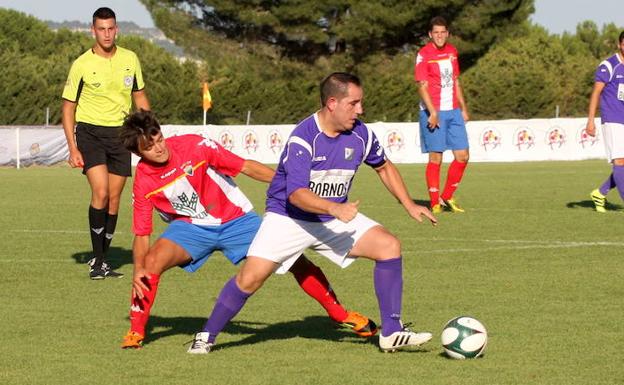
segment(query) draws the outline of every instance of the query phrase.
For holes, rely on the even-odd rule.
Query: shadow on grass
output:
[[[457,361],[461,362],[463,361],[480,360],[485,358],[486,353],[482,353],[482,354],[475,358],[459,359],[455,359],[446,354],[444,351],[443,351],[438,354],[438,357],[446,359],[450,361]]]
[[[106,254],[106,260],[109,265],[111,269],[116,270],[127,264],[133,265],[132,252],[133,251],[117,247],[111,247]],[[87,251],[83,251],[75,253],[71,256],[77,264],[86,264],[92,257],[92,251],[91,250]]]
[[[415,204],[423,206],[429,208],[430,206],[430,202],[429,200],[413,199],[412,200]]]
[[[310,316],[302,319],[270,324],[240,320],[234,320],[225,327],[224,332],[235,335],[247,335],[243,339],[215,345],[217,349],[256,344],[272,340],[283,340],[297,338],[303,338],[333,341],[343,341],[359,344],[377,344],[377,338],[360,338],[347,329],[341,328],[324,316]],[[144,345],[168,336],[183,334],[189,335],[189,341],[193,338],[194,334],[200,331],[206,319],[197,317],[169,317],[151,316],[148,326],[148,330]],[[166,329],[155,332],[151,330],[164,328]]]
[[[567,208],[573,208],[571,209],[582,208],[588,208],[594,210],[595,207],[593,201],[589,200],[581,200],[583,201],[572,202],[568,202],[566,205]],[[614,204],[608,201],[607,201],[605,205],[606,210],[609,211],[618,211],[624,209],[624,207],[618,204]]]
[[[415,204],[427,207],[428,209],[430,206],[430,201],[428,200],[416,199],[412,198],[412,200]],[[401,204],[399,200],[396,200],[397,204]]]

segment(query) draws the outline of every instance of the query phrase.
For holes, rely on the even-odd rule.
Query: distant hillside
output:
[[[135,35],[143,38],[163,48],[173,55],[179,58],[183,58],[185,57],[183,49],[175,45],[173,41],[167,38],[163,32],[156,28],[144,28],[139,26],[133,22],[129,22],[119,21],[118,24],[121,35]],[[90,24],[74,20],[74,21],[55,22],[53,21],[45,21],[49,28],[56,31],[56,30],[64,28],[77,32],[90,33]]]

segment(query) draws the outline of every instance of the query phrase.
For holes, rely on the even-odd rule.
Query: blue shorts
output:
[[[255,212],[249,212],[241,217],[218,226],[201,226],[178,220],[171,223],[160,237],[171,241],[182,247],[191,257],[192,261],[185,265],[179,266],[189,272],[194,272],[202,266],[213,252],[219,250],[235,265],[245,258],[249,247],[261,223],[261,219]]]
[[[439,121],[438,127],[433,129],[428,126],[428,121],[429,115],[428,111],[421,110],[419,119],[420,129],[421,149],[422,153],[437,152],[443,152],[446,150],[461,150],[469,148],[468,140],[465,123],[460,108],[448,111],[441,111],[438,113]]]

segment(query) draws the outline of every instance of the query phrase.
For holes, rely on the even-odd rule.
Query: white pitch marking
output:
[[[619,247],[624,246],[624,242],[576,242],[554,241],[549,242],[543,241],[537,241],[532,244],[520,245],[515,245],[492,247],[466,248],[449,248],[445,249],[423,250],[418,251],[421,254],[433,254],[446,253],[469,252],[483,252],[499,250],[517,250],[540,249],[553,249],[576,248],[604,246],[617,246]],[[526,241],[512,241],[508,243],[531,243]],[[480,240],[487,242],[493,242],[490,240]],[[501,241],[493,241],[497,243]]]
[[[86,230],[48,230],[28,229],[13,229],[8,232],[19,233],[57,233],[66,234],[87,234],[90,232]],[[116,231],[115,235],[125,234],[121,231]]]

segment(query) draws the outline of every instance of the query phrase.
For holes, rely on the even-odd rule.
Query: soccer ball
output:
[[[441,337],[442,343],[445,353],[451,358],[458,359],[475,358],[481,355],[485,349],[487,342],[487,332],[483,324],[474,318],[467,316],[461,316],[452,319],[445,324]]]

